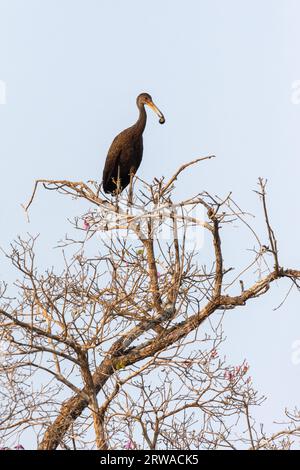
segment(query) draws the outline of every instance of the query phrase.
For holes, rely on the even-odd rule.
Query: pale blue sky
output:
[[[296,0],[63,0],[0,0],[0,77],[7,85],[7,104],[0,105],[1,203],[1,245],[5,247],[18,234],[41,232],[40,246],[41,264],[52,263],[55,258],[52,248],[67,230],[66,218],[79,213],[83,206],[41,191],[31,211],[31,224],[27,224],[20,205],[28,199],[35,179],[39,177],[78,180],[100,178],[108,147],[116,133],[136,121],[135,97],[142,91],[148,91],[166,116],[166,125],[160,126],[155,115],[149,116],[145,137],[144,160],[138,175],[150,181],[154,176],[169,175],[181,164],[201,155],[214,153],[219,158],[187,173],[178,184],[177,196],[184,198],[204,189],[223,196],[232,190],[235,198],[244,208],[262,215],[253,190],[259,176],[267,177],[271,218],[279,243],[281,264],[300,269],[298,200],[300,135],[299,130],[300,106],[291,103],[292,83],[300,78],[300,3]],[[257,388],[270,398],[260,411],[260,418],[269,422],[280,416],[284,406],[299,406],[300,367],[291,363],[292,342],[300,338],[299,294],[294,290],[281,310],[273,311],[287,292],[288,283],[284,281],[273,286],[266,296],[226,315],[227,353],[229,362],[238,363],[247,357]],[[226,228],[224,246],[226,267],[233,266],[250,255],[245,251],[254,244],[244,231],[236,232],[234,238]],[[5,261],[0,262],[0,279],[13,279],[14,275]],[[259,232],[264,233],[260,217],[255,222]]]

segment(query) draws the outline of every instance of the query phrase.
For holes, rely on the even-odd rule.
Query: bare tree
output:
[[[40,272],[36,263],[35,250],[36,238],[18,239],[5,254],[19,273],[13,295],[6,284],[2,284],[0,313],[1,329],[1,416],[0,425],[2,444],[19,442],[24,432],[36,433],[38,449],[122,448],[179,449],[249,448],[254,449],[292,448],[300,435],[300,412],[287,413],[286,423],[276,434],[268,436],[252,417],[253,407],[261,405],[264,400],[253,387],[247,363],[231,366],[221,356],[219,350],[223,341],[222,320],[227,311],[243,306],[266,293],[274,281],[285,277],[299,290],[300,270],[283,267],[279,257],[278,244],[268,215],[265,180],[259,179],[257,194],[261,201],[266,233],[262,242],[250,224],[248,214],[237,205],[230,194],[222,198],[203,192],[179,202],[174,199],[175,181],[187,167],[213,157],[209,156],[195,160],[181,167],[168,181],[156,179],[151,185],[135,178],[134,200],[129,205],[125,195],[110,199],[105,198],[98,183],[43,180],[37,181],[26,211],[32,203],[39,185],[60,194],[83,200],[92,208],[72,222],[75,235],[66,237],[61,243],[63,268]],[[231,228],[236,220],[245,226],[254,240],[253,259],[237,274],[223,259],[221,237],[224,227]],[[201,250],[201,240],[206,236],[205,249]],[[90,256],[91,244],[97,253]]]

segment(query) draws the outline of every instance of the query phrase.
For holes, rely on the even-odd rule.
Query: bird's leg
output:
[[[117,193],[120,194],[122,189],[121,186],[121,181],[120,172],[121,168],[120,170],[120,165],[118,165],[117,183]]]
[[[117,212],[119,211],[118,204],[119,200],[119,196],[121,192],[121,186],[120,169],[120,165],[118,165],[118,171],[116,185],[116,200],[117,208]]]
[[[133,197],[133,179],[135,172],[134,173],[134,168],[131,168],[130,173],[129,194],[128,192],[128,205],[130,206],[132,205]]]
[[[114,197],[115,195],[116,201],[115,199],[116,206],[116,210],[117,214],[119,212],[118,201],[119,196],[120,192],[120,180],[119,176],[120,172],[120,168],[118,165],[118,175],[116,180],[113,176],[112,181],[115,186],[116,186],[116,190],[115,188],[112,193]]]

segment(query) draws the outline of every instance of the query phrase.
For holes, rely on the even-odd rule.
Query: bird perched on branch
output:
[[[143,93],[138,96],[136,101],[139,112],[139,117],[136,123],[116,136],[109,149],[104,168],[103,175],[103,189],[105,193],[117,194],[121,193],[128,184],[131,183],[132,179],[139,167],[142,159],[143,151],[143,132],[145,128],[147,117],[145,105],[149,106],[159,117],[159,121],[162,125],[165,121],[164,116],[158,108],[154,104],[151,97],[148,93]]]

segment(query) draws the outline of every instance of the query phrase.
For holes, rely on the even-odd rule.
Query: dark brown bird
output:
[[[132,126],[126,129],[116,136],[109,149],[104,168],[103,175],[103,189],[105,193],[109,193],[116,194],[122,192],[126,186],[130,183],[132,178],[135,174],[139,167],[142,159],[143,151],[143,132],[145,128],[147,117],[145,106],[146,105],[153,109],[155,113],[159,116],[159,121],[162,125],[166,120],[159,109],[154,104],[151,97],[148,93],[143,93],[138,96],[136,101],[139,112],[139,117],[136,123]]]

